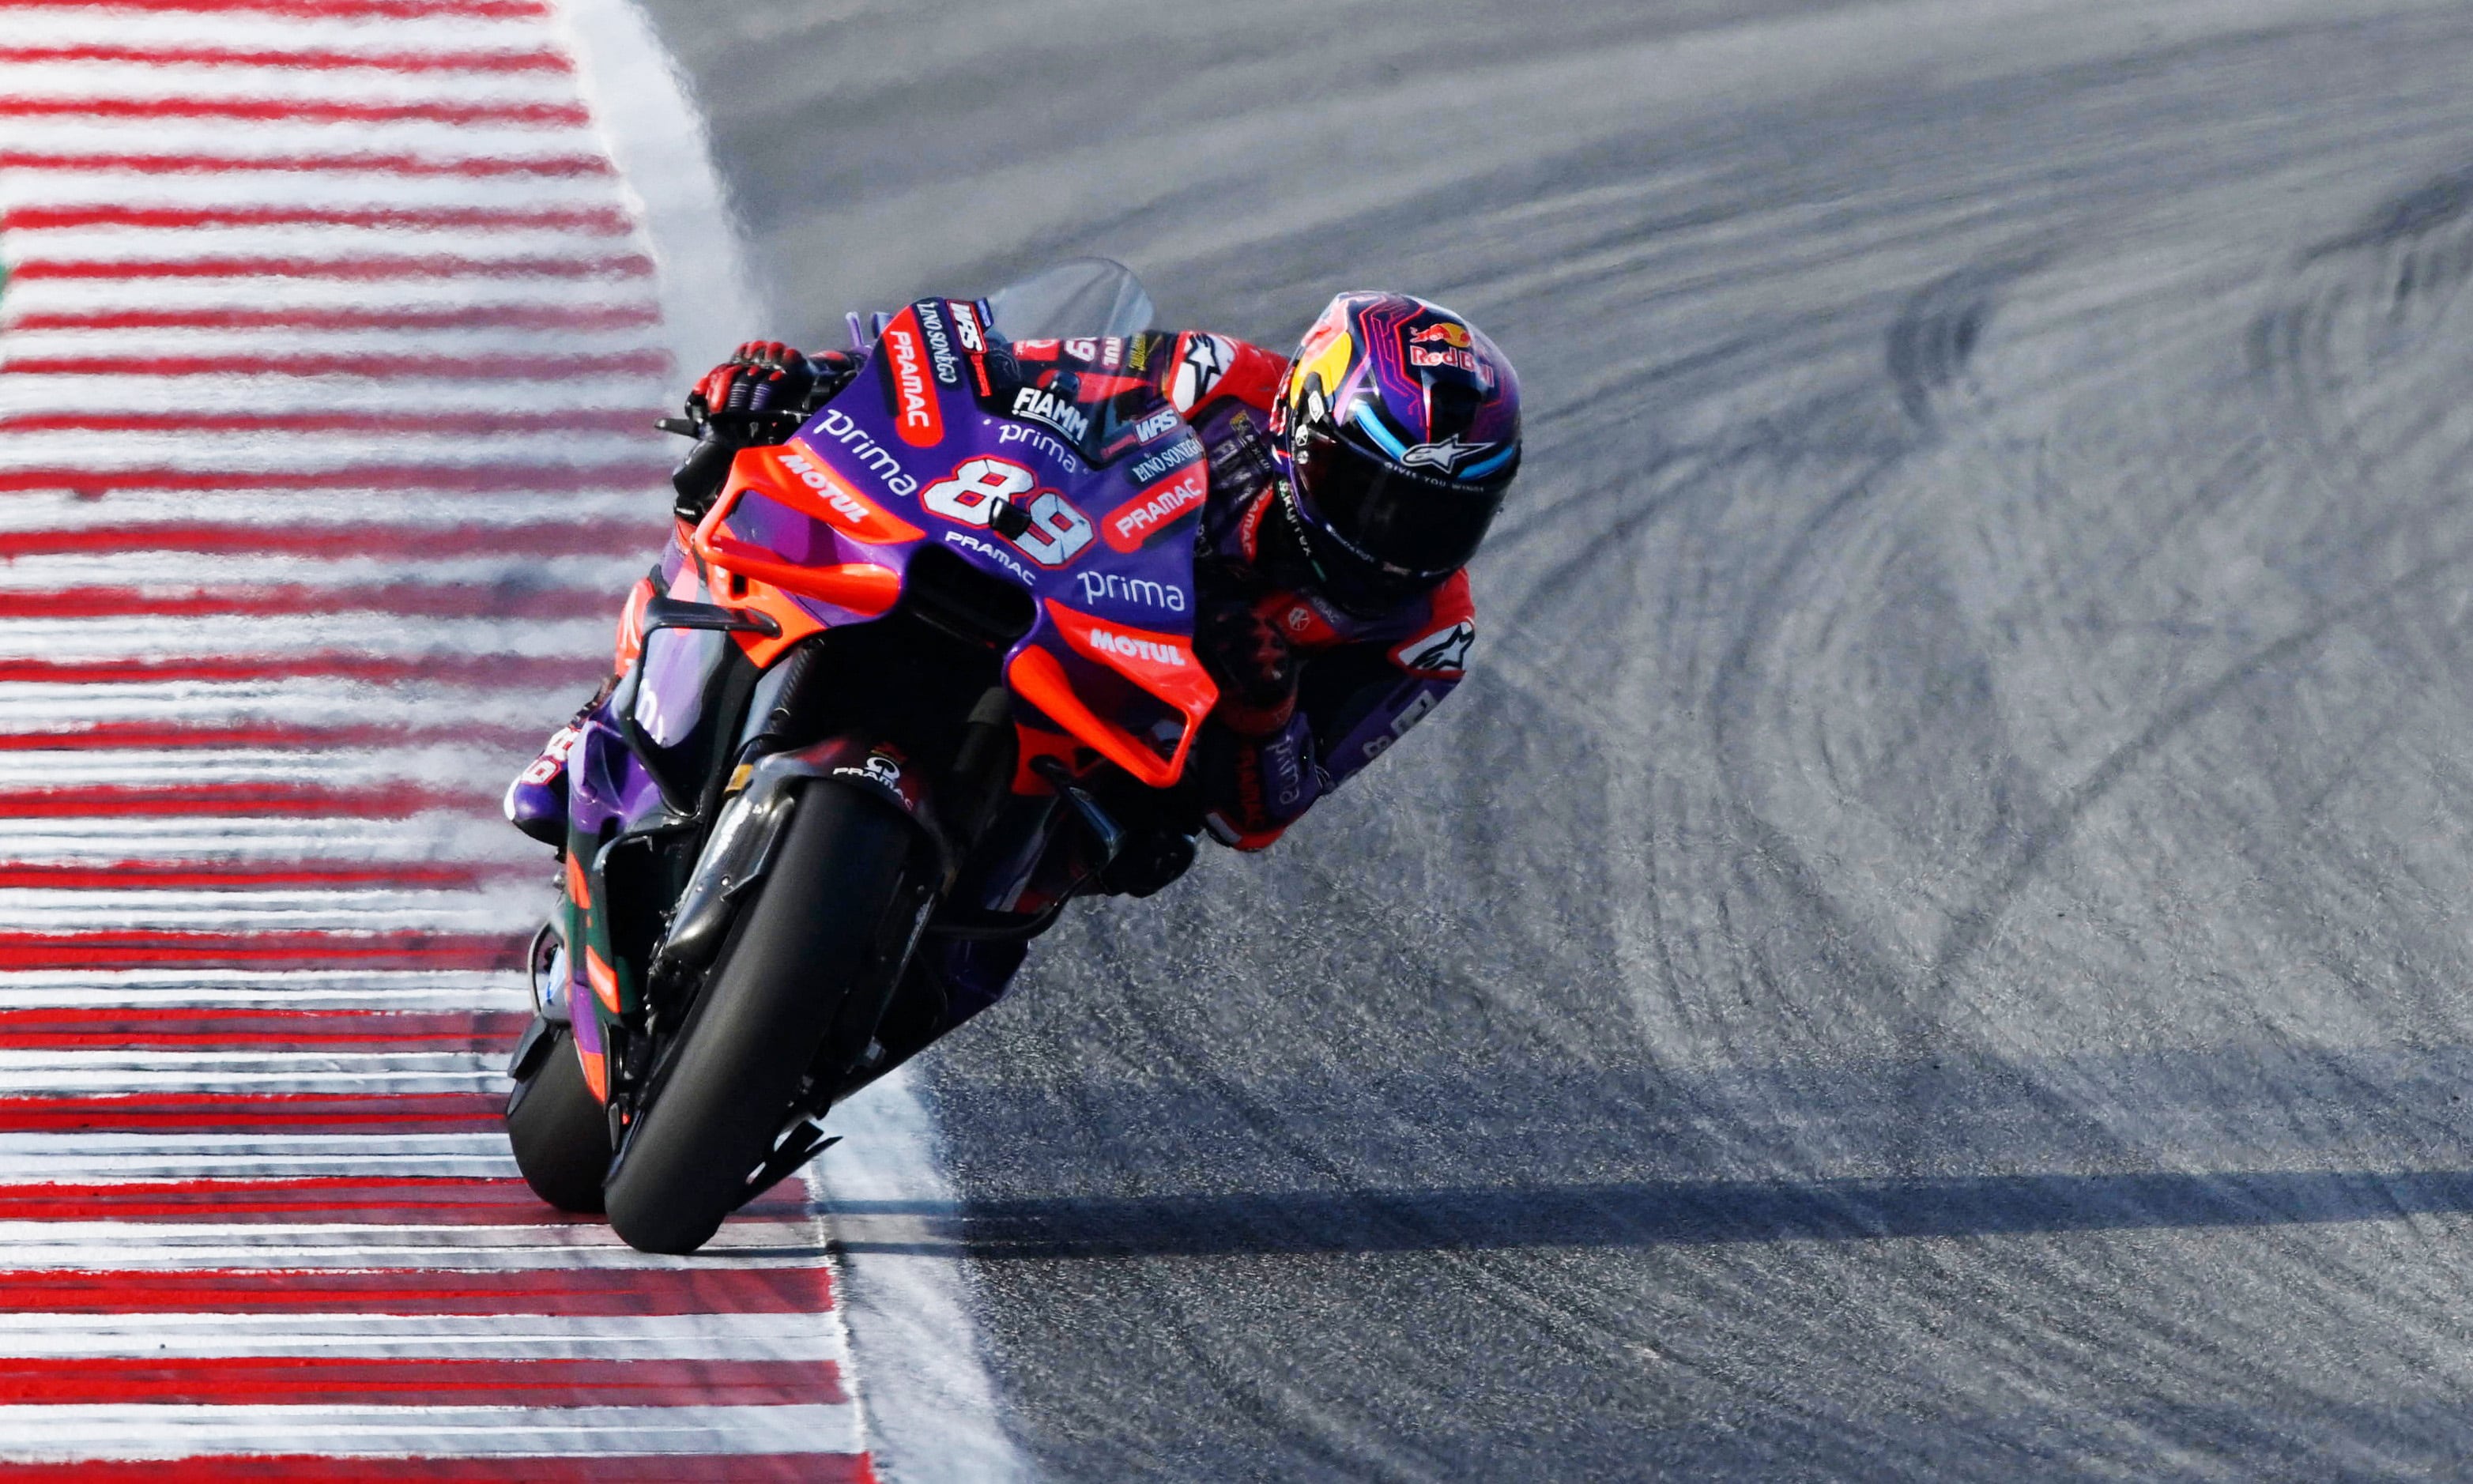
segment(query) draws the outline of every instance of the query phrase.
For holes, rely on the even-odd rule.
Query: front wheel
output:
[[[914,828],[881,802],[847,787],[809,785],[798,803],[773,866],[681,1032],[681,1042],[606,1184],[607,1209],[613,1230],[632,1246],[651,1253],[684,1254],[701,1247],[747,1196],[749,1176],[764,1164],[800,1094],[802,1082],[852,991],[888,971],[875,961],[883,922],[900,885]]]
[[[515,1160],[527,1185],[545,1202],[568,1212],[598,1213],[604,1209],[603,1181],[612,1156],[606,1111],[588,1087],[569,1032],[552,1031],[552,1043],[533,1057],[538,1068],[516,1085],[504,1117]]]

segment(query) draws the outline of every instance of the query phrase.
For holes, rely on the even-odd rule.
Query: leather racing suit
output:
[[[1196,552],[1197,650],[1223,692],[1194,747],[1183,803],[1220,843],[1247,851],[1265,849],[1312,805],[1389,748],[1457,685],[1476,632],[1467,574],[1459,571],[1431,590],[1379,612],[1349,611],[1317,591],[1314,575],[1283,513],[1269,441],[1270,417],[1287,364],[1285,358],[1231,337],[1197,331],[1013,344],[1021,371],[1036,383],[1071,371],[1084,398],[1110,395],[1136,379],[1148,381],[1169,398],[1199,435],[1210,472]],[[1001,997],[1027,951],[1024,943],[956,943],[927,951],[924,969],[942,982],[948,1011],[932,1035],[941,1035]],[[1213,645],[1212,632],[1250,628],[1254,643]],[[984,905],[1019,909],[1028,903],[1018,896]],[[887,1028],[887,1045],[911,1039]]]

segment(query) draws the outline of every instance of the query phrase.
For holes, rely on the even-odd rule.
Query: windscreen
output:
[[[1010,283],[990,296],[987,300],[996,329],[1011,341],[1130,335],[1150,328],[1156,312],[1150,297],[1133,272],[1120,263],[1100,256],[1068,259]]]

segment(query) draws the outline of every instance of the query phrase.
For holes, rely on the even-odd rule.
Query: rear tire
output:
[[[537,1195],[558,1209],[576,1213],[600,1213],[604,1207],[603,1184],[612,1157],[606,1111],[586,1083],[568,1030],[553,1032],[552,1042],[539,1057],[539,1068],[512,1093],[505,1122],[519,1173]]]
[[[748,1195],[747,1177],[763,1163],[799,1095],[801,1082],[854,986],[865,978],[881,923],[901,879],[914,827],[886,804],[850,788],[821,783],[807,787],[797,805],[775,862],[682,1033],[682,1043],[606,1185],[606,1202],[612,1228],[633,1247],[651,1253],[684,1254],[701,1247]]]

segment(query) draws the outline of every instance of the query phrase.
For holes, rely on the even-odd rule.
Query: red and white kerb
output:
[[[516,1181],[497,1118],[523,937],[550,902],[547,859],[494,817],[496,788],[596,677],[617,601],[663,535],[663,453],[649,429],[671,382],[647,249],[580,93],[556,16],[540,0],[0,0],[0,1460],[76,1479],[871,1477],[821,1224],[795,1195],[751,1209],[691,1262],[634,1255],[598,1223],[562,1221]]]

